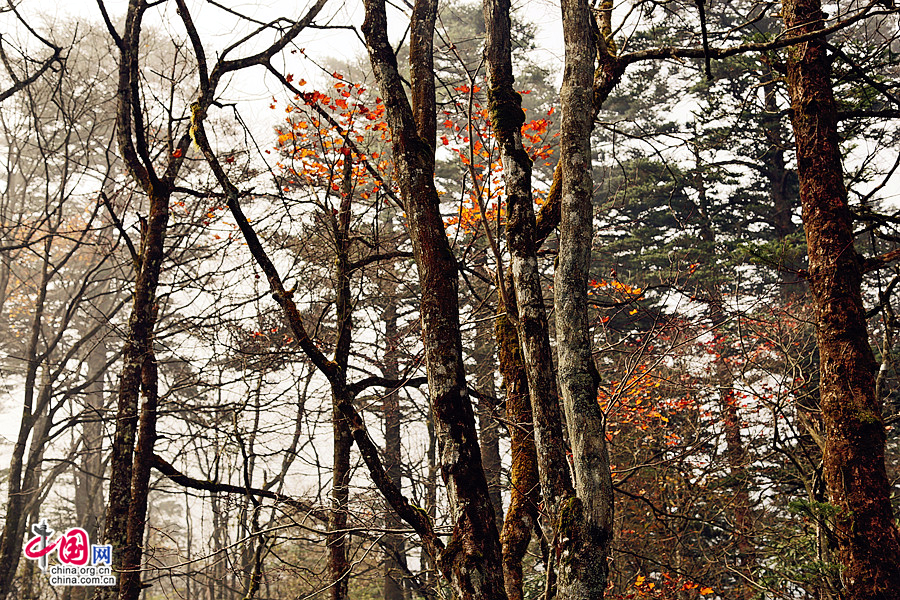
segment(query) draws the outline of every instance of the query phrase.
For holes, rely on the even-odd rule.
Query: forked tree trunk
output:
[[[487,34],[487,60],[490,76],[489,93],[492,125],[500,147],[509,212],[508,231],[513,284],[518,312],[515,318],[534,419],[538,471],[553,541],[552,549],[558,574],[557,594],[560,599],[602,598],[607,576],[606,558],[611,534],[612,494],[602,415],[597,400],[587,318],[587,282],[590,259],[591,217],[590,139],[595,111],[593,85],[595,50],[591,18],[587,3],[563,3],[563,17],[566,40],[566,69],[563,85],[563,154],[554,179],[554,190],[562,189],[560,262],[556,283],[560,369],[558,379],[564,397],[576,477],[575,491],[569,478],[547,322],[537,264],[536,227],[531,188],[531,161],[522,147],[520,128],[524,120],[520,98],[514,90],[511,57],[509,3],[503,0],[485,0],[484,9]],[[598,92],[598,106],[619,77],[619,69],[612,60],[613,69]],[[553,579],[548,580],[548,592],[552,593]]]
[[[124,33],[119,41],[120,55],[116,121],[119,150],[131,175],[149,197],[148,219],[142,221],[140,245],[135,261],[135,287],[123,354],[123,365],[119,385],[116,425],[112,450],[108,500],[104,537],[113,547],[113,567],[118,573],[118,588],[97,588],[97,599],[117,596],[122,600],[137,600],[141,589],[141,566],[150,472],[155,441],[158,397],[158,373],[153,347],[153,337],[159,309],[156,296],[164,253],[164,244],[169,215],[170,183],[161,181],[141,161],[132,136],[143,142],[143,124],[133,111],[139,102],[136,97],[141,26],[146,5],[136,0],[129,2]]]
[[[150,197],[150,213],[141,237],[140,259],[136,280],[133,305],[123,356],[123,365],[119,388],[115,431],[112,451],[109,496],[105,525],[105,538],[113,547],[114,568],[119,571],[118,588],[120,600],[136,600],[140,593],[141,562],[150,472],[155,441],[158,398],[158,377],[156,360],[153,348],[153,332],[157,319],[158,305],[156,301],[168,214],[169,194],[165,192]],[[98,597],[111,598],[114,588],[98,589]]]
[[[883,600],[900,598],[900,535],[894,522],[885,467],[885,432],[880,402],[875,393],[876,364],[870,347],[861,295],[863,263],[854,246],[852,219],[844,186],[837,126],[837,114],[831,79],[831,61],[824,38],[819,37],[791,47],[788,52],[787,83],[791,101],[803,217],[809,257],[809,283],[815,306],[816,336],[819,348],[821,409],[825,430],[824,474],[831,503],[839,510],[831,523],[837,543],[837,555],[842,567],[841,577],[847,600]],[[782,7],[786,26],[796,36],[823,28],[824,15],[819,0],[787,0]]]
[[[440,212],[440,200],[434,183],[436,114],[434,87],[433,39],[437,8],[435,0],[418,0],[413,8],[410,25],[411,105],[398,71],[396,57],[387,35],[387,18],[384,0],[366,0],[363,30],[372,66],[385,102],[388,123],[391,130],[396,173],[408,218],[408,228],[418,269],[422,295],[420,308],[430,396],[439,446],[441,473],[446,486],[454,523],[452,538],[440,558],[440,567],[458,599],[505,599],[499,538],[482,463],[473,409],[466,386],[459,318],[458,273]]]
[[[510,509],[512,517],[504,528],[504,570],[509,597],[522,598],[522,559],[530,537],[528,510],[520,504],[527,501],[531,490],[521,489],[530,477],[529,467],[537,469],[547,521],[547,534],[559,543],[558,529],[560,508],[575,496],[566,459],[561,416],[549,336],[549,328],[538,269],[535,235],[536,224],[531,187],[532,163],[521,143],[521,127],[525,119],[519,94],[515,92],[511,55],[511,33],[510,2],[506,0],[485,0],[486,54],[490,80],[488,90],[492,128],[497,139],[503,168],[508,214],[507,230],[509,245],[513,294],[508,295],[510,306],[506,306],[507,319],[498,321],[498,341],[501,345],[501,367],[507,388],[508,410],[516,422],[534,416],[533,446],[517,439],[521,431],[513,432],[513,475],[516,479]],[[529,407],[522,406],[520,394],[528,393]],[[548,569],[549,589],[553,588],[552,571]]]

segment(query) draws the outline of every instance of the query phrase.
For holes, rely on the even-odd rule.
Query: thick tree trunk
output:
[[[607,558],[612,535],[613,495],[603,416],[597,401],[597,375],[592,358],[590,325],[588,319],[587,290],[592,244],[592,188],[590,135],[592,130],[594,61],[596,49],[589,4],[584,0],[562,0],[562,10],[565,45],[565,68],[561,92],[561,141],[562,187],[559,254],[554,286],[558,355],[558,379],[564,407],[572,453],[577,497],[571,499],[561,508],[558,526],[558,589],[560,598],[583,600],[603,598],[608,574]]]
[[[820,354],[820,387],[822,416],[825,428],[824,474],[831,503],[839,510],[832,524],[837,544],[837,555],[843,569],[841,577],[848,600],[900,599],[900,535],[894,522],[884,459],[885,432],[880,403],[875,394],[875,362],[869,343],[861,295],[862,261],[854,246],[854,237],[841,164],[836,109],[831,79],[831,62],[824,38],[816,38],[791,47],[788,52],[787,83],[791,101],[803,217],[809,257],[809,283],[815,306],[816,335]],[[820,0],[789,0],[783,6],[784,23],[794,35],[801,35],[824,27]]]
[[[458,599],[505,599],[502,574],[499,535],[483,469],[473,409],[467,391],[459,325],[458,276],[455,259],[450,248],[440,211],[440,201],[433,181],[436,108],[434,94],[433,37],[436,14],[436,1],[418,0],[413,8],[410,45],[411,81],[413,105],[409,104],[397,67],[396,57],[387,37],[387,18],[384,0],[365,0],[366,15],[363,28],[371,62],[385,101],[388,123],[391,130],[396,172],[408,219],[408,227],[418,268],[422,296],[420,308],[430,396],[439,446],[441,471],[448,493],[454,525],[452,539],[440,557],[440,567]]]

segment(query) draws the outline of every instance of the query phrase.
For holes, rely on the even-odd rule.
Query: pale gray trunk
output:
[[[594,60],[596,51],[589,4],[584,0],[562,0],[562,11],[565,45],[565,68],[561,92],[561,138],[562,190],[558,265],[554,284],[558,355],[558,379],[566,417],[573,462],[577,497],[570,500],[562,507],[557,533],[562,550],[558,566],[558,593],[560,598],[594,600],[603,597],[608,575],[607,559],[612,533],[613,501],[611,477],[605,437],[603,415],[597,400],[597,376],[592,357],[590,324],[588,317],[587,292],[592,243],[592,186],[590,137],[592,126]]]

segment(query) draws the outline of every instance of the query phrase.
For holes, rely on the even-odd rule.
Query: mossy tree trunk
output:
[[[497,317],[496,326],[499,366],[506,394],[507,417],[510,433],[510,498],[501,533],[504,582],[509,600],[524,600],[523,563],[533,532],[539,531],[539,507],[541,499],[537,466],[537,455],[534,440],[534,429],[527,377],[515,328],[507,315],[515,307],[507,307],[505,313]]]
[[[787,84],[791,102],[803,217],[809,260],[809,285],[814,299],[816,335],[819,348],[821,409],[825,432],[824,475],[831,503],[839,510],[831,524],[835,537],[845,597],[849,600],[883,600],[900,598],[900,537],[893,518],[885,466],[885,429],[875,388],[876,364],[869,343],[861,292],[864,262],[854,246],[853,225],[842,171],[836,109],[831,78],[831,62],[824,37],[818,37],[793,46],[788,50]],[[788,0],[782,7],[786,27],[796,36],[823,28],[824,17],[819,0]]]
[[[597,400],[598,377],[592,356],[591,331],[588,316],[587,292],[592,245],[592,200],[593,190],[590,136],[593,128],[594,76],[597,45],[605,43],[596,37],[590,7],[585,0],[562,0],[562,14],[565,48],[565,67],[561,91],[561,147],[562,188],[558,263],[554,285],[558,356],[558,380],[564,407],[574,468],[576,495],[561,507],[558,525],[558,595],[561,599],[586,600],[603,598],[608,572],[607,558],[612,536],[613,494],[603,415]]]

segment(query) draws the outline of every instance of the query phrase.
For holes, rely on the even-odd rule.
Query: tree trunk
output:
[[[43,321],[46,305],[50,274],[52,240],[48,238],[44,244],[41,279],[35,300],[28,341],[25,351],[26,364],[23,405],[18,434],[14,444],[8,474],[8,496],[3,530],[0,534],[0,563],[5,567],[0,573],[0,600],[4,600],[11,592],[22,552],[24,538],[28,527],[27,518],[28,506],[37,491],[39,466],[36,461],[42,458],[48,424],[45,418],[50,398],[49,384],[38,386],[37,376],[45,357],[39,352],[43,329]],[[45,363],[44,371],[49,368]]]
[[[535,523],[528,523],[528,510],[524,503],[528,501],[530,468],[537,468],[548,524],[546,528],[556,538],[560,508],[574,495],[565,454],[565,445],[549,336],[549,329],[538,268],[535,237],[536,219],[534,212],[531,183],[532,163],[522,145],[520,128],[525,119],[519,94],[515,92],[511,58],[510,3],[506,0],[484,0],[484,14],[487,34],[486,47],[490,84],[488,89],[492,127],[498,140],[506,190],[508,217],[507,226],[514,297],[507,295],[512,306],[506,306],[507,320],[516,324],[516,331],[506,330],[502,321],[498,321],[498,342],[503,345],[501,367],[507,387],[508,410],[514,422],[530,422],[534,414],[534,444],[520,441],[521,431],[513,432],[513,493],[510,510],[513,517],[504,528],[504,570],[509,596],[518,598],[522,596],[522,558]],[[521,406],[519,394],[528,393],[530,407]]]
[[[107,345],[102,333],[97,343],[92,347],[85,362],[88,370],[87,377],[92,383],[85,390],[85,404],[82,410],[82,448],[79,459],[79,465],[74,474],[75,486],[75,509],[77,522],[88,534],[89,540],[98,540],[103,518],[103,480],[104,474],[103,451],[103,416],[106,400],[104,392],[107,363]],[[66,588],[70,593],[69,600],[84,600],[89,597],[88,588],[82,587]],[[81,334],[86,336],[88,327],[84,327]]]
[[[495,342],[490,319],[481,319],[476,324],[476,345],[471,355],[476,365],[477,380],[477,389],[483,393],[477,404],[478,429],[484,470],[487,480],[489,493],[495,514],[498,531],[503,527],[503,508],[501,474],[500,437],[499,424],[494,414],[496,407],[490,399],[496,397],[496,388],[494,379],[496,371],[495,350]]]
[[[785,144],[781,119],[781,113],[777,100],[777,73],[770,67],[766,66],[762,74],[765,112],[762,121],[763,133],[767,146],[766,150],[761,159],[768,185],[767,189],[772,208],[771,222],[776,238],[781,245],[781,253],[779,266],[782,286],[782,296],[786,301],[805,292],[805,281],[797,274],[801,266],[803,255],[802,248],[793,247],[789,237],[797,231],[793,218],[796,200],[789,185],[791,173],[787,166],[785,158]]]
[[[399,391],[393,389],[383,398],[383,414],[385,433],[384,463],[387,476],[397,487],[401,488],[401,416]],[[405,563],[405,552],[403,536],[395,533],[387,533],[384,537],[384,567],[382,591],[382,600],[404,600],[403,578]],[[385,337],[384,364],[381,372],[386,379],[395,380],[400,376],[396,346],[398,333],[397,326],[397,303],[392,298],[382,312],[382,318],[385,328]],[[402,528],[402,522],[389,504],[385,502],[385,528],[390,530]]]
[[[120,600],[136,600],[141,590],[140,571],[150,469],[155,441],[158,396],[156,359],[153,349],[153,332],[158,316],[156,294],[164,251],[163,247],[168,219],[169,194],[165,192],[151,196],[149,218],[143,229],[132,311],[123,356],[123,365],[119,388],[115,431],[112,450],[109,498],[105,526],[105,539],[113,546],[114,568],[119,572],[118,587]],[[109,598],[114,588],[98,589],[99,598]]]
[[[592,245],[592,187],[590,134],[592,130],[594,61],[596,49],[589,4],[584,0],[563,0],[562,9],[565,46],[565,68],[560,96],[562,109],[561,136],[562,191],[558,264],[554,285],[558,356],[558,379],[566,417],[575,475],[576,497],[572,498],[561,508],[558,525],[558,592],[560,598],[583,600],[603,598],[608,574],[607,558],[612,535],[613,495],[603,416],[597,401],[598,377],[592,359],[590,325],[588,321],[587,289]]]
[[[500,315],[496,321],[499,364],[506,392],[507,419],[510,423],[510,499],[501,534],[504,579],[506,592],[509,600],[524,600],[523,562],[533,533],[538,528],[540,493],[532,414],[526,373],[516,332],[506,315]]]
[[[166,181],[158,180],[148,156],[138,96],[140,35],[143,15],[149,6],[138,0],[131,0],[127,12],[124,32],[119,41],[120,55],[116,120],[116,135],[120,153],[132,177],[148,196],[149,208],[146,220],[141,220],[140,246],[134,263],[135,281],[132,309],[126,334],[117,404],[116,425],[112,450],[108,500],[104,537],[113,547],[113,569],[118,572],[118,588],[97,588],[97,599],[105,599],[117,595],[122,600],[136,600],[140,594],[142,553],[149,487],[150,468],[155,444],[158,396],[158,372],[153,346],[153,338],[159,307],[156,297],[159,281],[169,214],[172,168]]]
[[[328,543],[330,582],[330,593],[332,600],[346,600],[348,596],[349,570],[347,534],[350,464],[350,452],[352,445],[352,438],[343,416],[339,408],[339,401],[335,399],[333,410],[333,466],[331,500],[328,528]]]
[[[329,531],[328,542],[332,600],[347,600],[350,565],[348,559],[348,537],[347,533],[350,467],[350,453],[353,441],[347,421],[340,408],[341,403],[350,401],[346,391],[348,366],[351,343],[352,317],[349,256],[349,234],[352,198],[352,167],[351,152],[343,155],[343,161],[339,208],[336,215],[330,215],[335,245],[336,261],[333,284],[335,295],[337,330],[337,340],[335,346],[334,361],[338,368],[336,377],[331,380],[333,399],[333,461],[332,504],[329,519]]]
[[[410,25],[411,107],[399,74],[395,55],[387,36],[387,18],[384,0],[365,0],[366,16],[362,27],[374,72],[385,101],[387,120],[391,130],[396,173],[408,218],[408,227],[418,268],[422,296],[420,308],[431,405],[434,412],[442,476],[447,488],[454,523],[452,538],[440,558],[440,566],[458,599],[505,599],[499,538],[482,463],[473,409],[466,387],[459,319],[458,276],[455,259],[450,248],[440,211],[440,200],[433,181],[436,109],[434,91],[433,37],[436,17],[436,1],[418,0],[414,6]]]
[[[849,600],[900,599],[900,534],[894,524],[890,499],[890,488],[885,469],[885,432],[880,402],[875,395],[875,362],[869,343],[861,295],[862,259],[855,249],[851,215],[843,180],[837,125],[837,114],[831,79],[831,63],[824,38],[819,37],[791,47],[788,52],[787,83],[791,101],[803,217],[809,260],[809,284],[814,298],[816,334],[820,355],[820,387],[822,416],[825,430],[824,474],[831,503],[839,510],[832,522],[846,595]],[[824,14],[819,0],[789,0],[783,4],[784,24],[796,36],[823,28]]]

